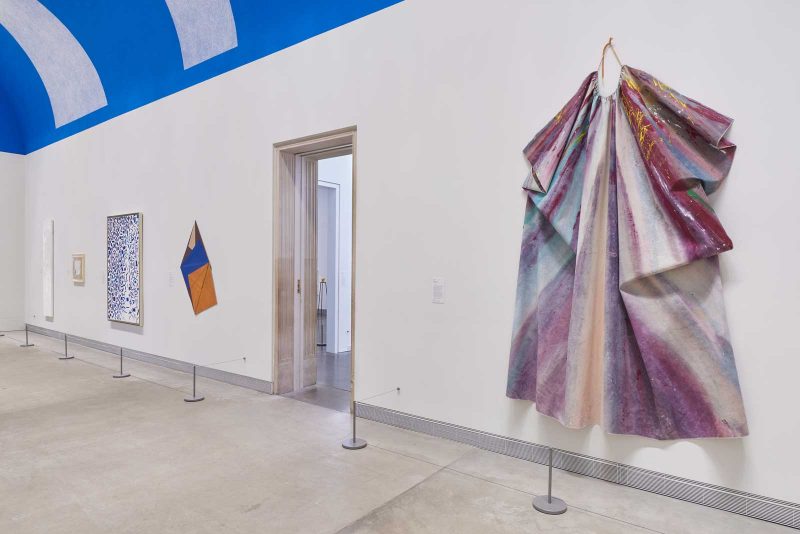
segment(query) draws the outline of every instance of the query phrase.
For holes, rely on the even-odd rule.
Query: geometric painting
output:
[[[180,267],[195,315],[215,306],[217,302],[211,266],[208,257],[197,223],[195,221]]]
[[[52,318],[54,314],[54,219],[46,219],[43,225],[43,250],[42,271],[43,293],[42,291],[43,303],[43,315],[47,318]]]
[[[142,325],[142,279],[141,275],[142,255],[142,227],[143,215],[139,213],[127,214],[107,217],[107,318],[111,321],[137,325]]]

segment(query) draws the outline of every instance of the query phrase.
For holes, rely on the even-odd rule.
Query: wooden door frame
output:
[[[351,401],[354,397],[354,377],[356,346],[356,310],[355,306],[356,268],[356,191],[357,177],[356,126],[315,135],[275,144],[273,158],[273,272],[272,276],[273,298],[272,348],[273,358],[273,393],[282,394],[293,391],[294,387],[296,342],[295,337],[295,296],[297,289],[295,273],[296,252],[295,220],[296,214],[295,197],[298,178],[311,175],[311,180],[316,184],[316,173],[301,173],[297,163],[304,159],[313,161],[338,155],[352,154],[352,204],[351,296]],[[305,239],[306,250],[313,258],[313,266],[307,265],[299,290],[307,294],[316,291],[316,186],[309,200],[302,205],[307,209],[305,221],[313,220],[313,239]],[[305,299],[304,316],[316,321],[316,299]],[[310,330],[312,343],[315,347],[315,329]],[[311,183],[303,185],[309,190]]]

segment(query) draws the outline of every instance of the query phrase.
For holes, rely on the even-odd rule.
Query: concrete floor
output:
[[[360,434],[371,443],[364,451],[345,451],[339,444],[349,431],[349,415],[280,396],[271,396],[200,378],[197,386],[207,399],[194,405],[182,401],[192,386],[188,375],[137,362],[126,363],[131,379],[111,379],[118,361],[105,353],[71,345],[77,359],[59,362],[56,352],[64,343],[34,334],[35,348],[18,348],[20,334],[0,338],[0,533],[246,533],[257,532],[302,533],[543,533],[767,533],[792,531],[771,524],[563,472],[555,471],[557,494],[567,500],[571,509],[563,516],[538,515],[530,506],[532,496],[546,491],[545,467],[368,421],[359,421]]]
[[[351,408],[351,394],[347,391],[323,385],[310,386],[298,391],[285,394],[286,397],[295,400],[310,403],[325,408],[345,413],[349,413]]]
[[[350,392],[351,388],[351,352],[333,353],[328,352],[318,347],[317,354],[317,384],[323,385]]]
[[[349,412],[351,407],[351,387],[350,380],[351,352],[345,352],[336,354],[327,352],[318,347],[316,356],[317,362],[317,384],[303,389],[299,391],[286,394],[287,397],[342,412]]]

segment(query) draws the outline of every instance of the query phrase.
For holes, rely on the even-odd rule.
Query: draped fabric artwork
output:
[[[725,314],[717,254],[732,249],[732,243],[706,199],[728,175],[736,147],[724,138],[732,120],[682,95],[649,74],[627,66],[623,67],[618,89],[608,97],[599,95],[596,72],[589,75],[569,102],[523,151],[532,168],[523,186],[527,196],[507,390],[508,397],[535,401],[537,410],[574,429],[599,423],[609,433],[640,435],[660,439],[745,436],[748,430]]]

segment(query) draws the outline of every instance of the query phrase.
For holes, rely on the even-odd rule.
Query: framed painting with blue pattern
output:
[[[138,212],[107,217],[107,317],[109,321],[142,326],[142,278],[141,273],[143,242],[142,244],[143,214]]]

